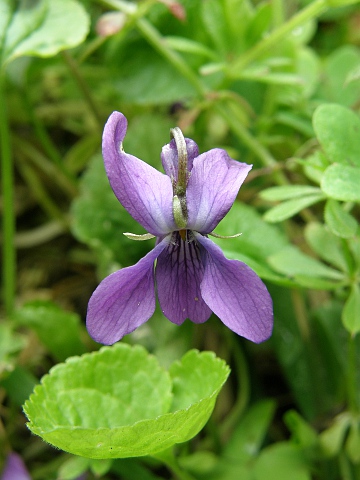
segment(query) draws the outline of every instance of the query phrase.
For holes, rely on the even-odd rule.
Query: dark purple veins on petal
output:
[[[179,232],[175,232],[169,245],[158,257],[156,269],[156,279],[159,302],[164,315],[173,323],[180,324],[187,318],[196,323],[203,323],[210,317],[211,311],[204,301],[201,295],[200,285],[203,278],[204,271],[199,244],[191,237],[192,233],[187,230],[185,242],[181,237]],[[185,231],[180,232],[185,235]]]

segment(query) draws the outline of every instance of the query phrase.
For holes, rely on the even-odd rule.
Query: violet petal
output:
[[[228,260],[219,247],[207,238],[195,233],[197,241],[207,250],[204,256],[205,270],[201,288],[202,296],[207,304],[226,326],[236,333],[254,342],[259,343],[268,339],[272,333],[273,321],[273,313],[272,300],[266,286],[256,274],[245,264],[236,260]]]
[[[124,115],[119,112],[112,112],[105,126],[103,136],[103,154],[105,167],[110,184],[117,198],[127,211],[149,232],[157,236],[167,234],[176,228],[173,217],[172,208],[173,191],[170,178],[139,159],[123,151],[121,145],[127,131],[127,121]]]
[[[245,179],[252,166],[232,160],[228,155],[226,151],[221,149],[213,149],[194,158],[193,167],[188,184],[186,193],[188,212],[188,228],[204,234],[212,232],[218,224],[230,209],[235,200],[241,185]]]
[[[17,453],[11,452],[7,457],[2,474],[1,475],[1,480],[31,480],[30,474],[29,474],[21,457]]]
[[[87,315],[87,329],[92,338],[99,343],[110,345],[121,339],[125,335],[130,333],[148,320],[154,312],[155,308],[154,261],[169,243],[170,235],[164,239],[151,251],[136,264],[130,267],[124,268],[110,275],[103,280],[92,295],[89,301]]]
[[[165,173],[172,179],[178,179],[178,154],[176,144],[174,138],[170,143],[165,145],[162,149],[161,155],[162,163]],[[187,169],[190,172],[192,168],[194,158],[198,156],[198,147],[196,143],[191,139],[185,138],[186,146],[187,147],[188,161]]]
[[[155,274],[156,278],[158,297],[161,308],[165,316],[174,323],[180,325],[187,318],[196,323],[201,323],[206,321],[211,314],[211,310],[206,304],[201,296],[200,285],[203,278],[204,271],[199,246],[196,241],[188,242],[183,241],[178,232],[167,248],[158,257]]]

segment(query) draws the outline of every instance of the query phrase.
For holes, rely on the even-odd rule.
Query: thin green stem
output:
[[[341,474],[341,479],[344,480],[354,480],[353,477],[351,470],[350,462],[345,453],[341,452],[339,456],[339,466]]]
[[[356,350],[356,345],[355,336],[349,334],[348,343],[348,353],[347,376],[347,386],[348,406],[350,411],[357,414],[359,412],[359,408],[357,398],[357,381]]]
[[[206,88],[198,76],[187,64],[179,54],[167,46],[166,40],[146,19],[142,18],[136,21],[136,26],[137,28],[148,42],[173,66],[180,72],[182,76],[188,80],[192,85],[200,96],[205,97],[207,90]]]
[[[101,115],[93,98],[92,93],[83,77],[83,76],[78,67],[77,63],[70,54],[66,51],[62,51],[62,55],[79,88],[83,95],[93,115],[98,127],[102,126],[103,120],[102,115]]]
[[[147,2],[135,9],[129,7],[129,3],[118,0],[101,0],[102,3],[125,13],[129,15],[129,21],[127,22],[126,27],[134,24],[139,31],[148,42],[156,50],[185,78],[191,83],[199,95],[204,97],[207,91],[207,89],[195,72],[190,68],[179,54],[167,46],[166,40],[154,26],[143,17],[147,11],[155,2],[152,0]]]
[[[33,164],[47,175],[53,180],[68,194],[70,198],[74,198],[77,195],[78,191],[76,186],[73,182],[57,164],[51,162],[39,151],[29,142],[22,138],[16,137],[17,146],[21,151],[25,157],[29,159]]]
[[[58,151],[51,138],[48,134],[44,126],[35,113],[30,101],[29,96],[28,90],[26,86],[22,93],[23,100],[31,122],[34,126],[35,132],[46,154],[53,162],[57,164],[61,164],[61,156]]]
[[[300,11],[285,23],[284,23],[274,30],[266,37],[245,53],[229,68],[229,74],[236,77],[244,68],[257,59],[263,54],[275,46],[285,38],[290,33],[296,28],[310,20],[316,18],[327,9],[327,0],[315,0],[315,1]]]
[[[0,122],[1,164],[3,199],[3,294],[6,314],[10,315],[13,311],[15,298],[16,272],[16,253],[14,243],[15,227],[14,190],[14,181],[13,164],[11,144],[9,128],[6,105],[5,86],[5,74],[4,70],[0,72]]]
[[[284,5],[283,0],[272,0],[271,4],[272,6],[272,24],[274,27],[278,27],[284,23],[285,16],[284,11]]]
[[[35,197],[46,213],[52,218],[61,222],[65,227],[69,227],[69,223],[62,212],[53,201],[48,194],[46,190],[40,181],[33,168],[24,161],[20,161],[19,164],[20,171],[23,177],[29,186]]]
[[[250,399],[251,390],[250,381],[250,377],[246,358],[239,342],[229,330],[225,330],[228,343],[230,347],[237,372],[238,385],[238,389],[236,401],[232,409],[223,422],[221,426],[221,436],[224,437],[232,430],[245,411]]]
[[[281,171],[278,170],[279,164],[272,156],[268,150],[262,145],[257,140],[243,125],[239,119],[237,119],[236,113],[234,110],[233,105],[229,104],[228,106],[217,104],[216,108],[222,117],[226,120],[234,134],[235,134],[241,143],[243,144],[259,159],[263,166],[270,167],[273,171],[273,175],[276,181],[280,185],[288,184],[288,181]]]

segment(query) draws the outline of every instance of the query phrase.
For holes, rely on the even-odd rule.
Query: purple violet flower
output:
[[[142,240],[156,237],[156,246],[134,266],[124,268],[106,277],[96,289],[89,301],[87,316],[87,328],[91,336],[97,341],[104,344],[112,344],[144,323],[153,315],[155,308],[155,284],[160,305],[163,313],[172,322],[180,326],[187,318],[196,323],[204,323],[213,311],[226,326],[236,333],[254,342],[259,343],[269,338],[272,332],[273,320],[272,300],[263,282],[247,265],[239,261],[226,259],[221,249],[208,238],[219,223],[230,209],[237,196],[240,187],[252,166],[232,160],[223,149],[213,149],[198,156],[198,145],[192,140],[184,138],[179,127],[171,130],[173,140],[163,147],[161,156],[165,175],[137,158],[124,152],[122,144],[127,128],[127,121],[124,115],[113,111],[105,126],[103,136],[103,155],[107,174],[111,186],[120,203],[149,233],[144,235],[125,234],[131,239]]]

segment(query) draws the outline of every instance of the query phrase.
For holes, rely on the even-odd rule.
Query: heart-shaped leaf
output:
[[[188,440],[198,433],[211,415],[217,396],[229,373],[227,365],[210,352],[189,351],[182,360],[171,365],[170,374],[161,368],[156,358],[141,347],[120,343],[112,347],[105,347],[97,352],[68,359],[65,363],[55,366],[36,388],[23,408],[29,420],[28,425],[31,431],[58,448],[80,456],[92,458],[120,458],[149,455],[162,451],[174,445]]]

